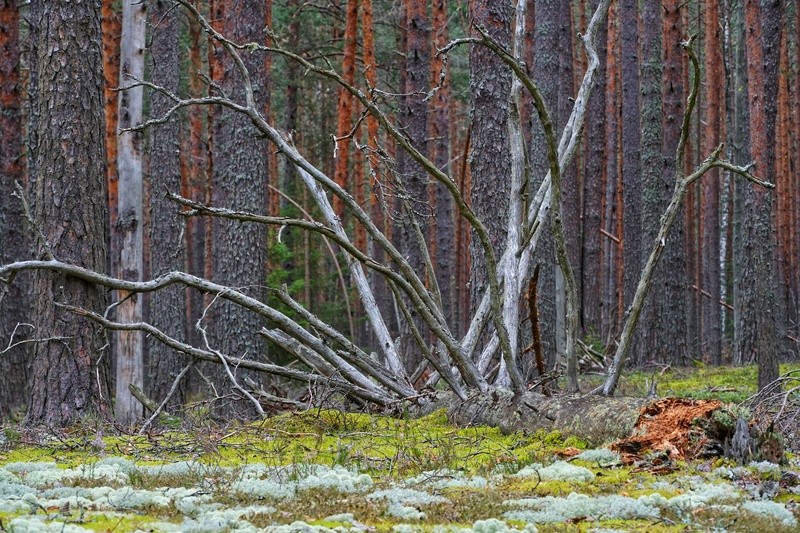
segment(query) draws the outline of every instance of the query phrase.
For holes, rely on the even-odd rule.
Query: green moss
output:
[[[700,364],[693,367],[670,367],[665,371],[635,371],[621,377],[618,391],[620,395],[643,396],[647,391],[647,384],[656,380],[660,396],[689,397],[699,399],[718,399],[725,403],[740,403],[756,392],[757,376],[757,366],[751,365],[738,367],[724,366],[708,366]],[[783,373],[800,368],[800,364],[782,364],[779,370]]]
[[[303,477],[310,463],[350,466],[372,476],[378,490],[421,472],[445,470],[490,478],[497,473],[513,474],[531,463],[551,464],[556,451],[567,447],[588,448],[585,441],[556,432],[505,435],[496,428],[451,426],[443,410],[418,420],[325,410],[315,410],[284,415],[252,424],[232,425],[223,429],[202,426],[193,432],[171,431],[146,437],[112,436],[98,441],[96,426],[72,432],[70,439],[48,441],[47,445],[33,446],[16,443],[0,455],[0,465],[16,461],[56,462],[62,469],[96,461],[100,455],[121,455],[141,466],[193,460],[207,467],[180,473],[133,471],[130,487],[151,490],[161,487],[202,487],[222,506],[260,505],[266,503],[252,495],[233,493],[224,489],[240,477],[238,468],[255,462],[273,466],[293,466],[294,477]],[[461,524],[466,527],[479,519],[500,518],[507,509],[503,501],[538,496],[568,496],[572,491],[592,496],[620,494],[633,498],[657,492],[669,498],[681,493],[679,478],[689,475],[707,475],[686,464],[678,464],[676,473],[661,477],[619,466],[605,466],[574,459],[571,464],[590,469],[596,478],[588,482],[548,481],[510,476],[480,489],[451,487],[437,491],[448,501],[422,507],[428,518],[419,526],[429,531],[437,524]],[[384,532],[401,521],[385,515],[386,503],[368,500],[365,494],[344,494],[331,490],[300,491],[296,499],[269,503],[277,508],[276,513],[257,515],[251,522],[258,527],[297,520],[333,528],[344,524],[325,519],[341,512],[352,512],[357,522]],[[659,391],[666,395],[665,387],[687,394],[694,388],[735,383],[744,391],[755,376],[751,370],[700,368],[696,378],[679,370],[663,375]],[[119,516],[112,513],[86,513],[80,525],[99,531],[147,530],[149,521],[181,521],[182,515],[172,506],[143,510],[148,514]],[[687,524],[673,525],[669,522],[580,520],[575,523],[538,525],[540,531],[585,531],[599,527],[633,531],[668,532],[682,530]],[[700,513],[691,527],[712,528],[718,525],[737,531],[730,512]],[[646,374],[634,374],[626,386],[642,383]],[[777,500],[788,503],[796,500],[797,496],[783,493]],[[7,525],[12,516],[0,513],[0,521]],[[653,488],[654,481],[667,482]],[[715,466],[726,464],[722,459]]]

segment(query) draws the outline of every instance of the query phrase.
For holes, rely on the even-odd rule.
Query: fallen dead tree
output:
[[[462,401],[451,394],[440,394],[418,411],[422,415],[437,409],[446,409],[449,421],[459,426],[486,425],[497,427],[507,433],[513,432],[558,431],[565,435],[579,436],[595,446],[606,445],[621,455],[626,464],[645,464],[655,472],[667,472],[675,461],[720,457],[729,457],[741,464],[761,460],[779,463],[784,461],[784,440],[770,428],[760,428],[759,418],[746,418],[741,408],[715,400],[698,400],[682,398],[649,399],[645,398],[588,396],[574,397],[563,395],[552,397],[530,392],[516,397],[507,391],[496,391],[489,394],[477,395]]]

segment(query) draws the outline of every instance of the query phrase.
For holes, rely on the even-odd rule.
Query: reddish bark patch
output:
[[[698,419],[707,419],[723,405],[718,400],[696,400],[676,398],[667,398],[650,404],[641,411],[634,430],[634,436],[612,443],[611,449],[621,454],[625,463],[629,464],[641,459],[643,454],[653,451],[666,452],[670,459],[693,459],[703,450],[708,438],[703,428],[697,423]]]

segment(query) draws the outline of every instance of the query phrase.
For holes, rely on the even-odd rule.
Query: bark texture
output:
[[[561,2],[557,0],[535,0],[535,25],[533,74],[552,117],[557,117],[559,90],[558,77],[553,75],[559,69],[559,23]],[[542,329],[542,345],[547,367],[551,369],[556,359],[559,335],[563,337],[563,327],[560,331],[557,324],[556,285],[556,274],[558,267],[555,261],[555,250],[550,228],[552,223],[546,222],[535,255],[535,261],[542,263],[542,268],[538,293],[540,297],[540,313]],[[530,149],[529,152],[535,190],[544,178],[549,168],[543,129],[537,118],[534,118]]]
[[[430,83],[430,24],[426,0],[410,0],[405,3],[405,76],[404,95],[398,118],[400,128],[409,138],[416,149],[425,155],[428,145],[428,120],[429,106],[426,98]],[[423,236],[426,232],[431,214],[428,204],[429,194],[427,174],[405,151],[401,151],[396,159],[400,182],[405,192],[401,201],[402,223],[400,239],[402,251],[419,277],[430,287],[429,276],[434,275],[425,268],[421,247],[427,245],[418,238],[414,225],[418,223]],[[403,328],[401,347],[407,369],[412,372],[422,359],[420,353],[410,333],[410,325]]]
[[[121,278],[136,281],[143,280],[144,263],[143,244],[144,209],[143,165],[144,159],[144,133],[123,130],[140,125],[143,117],[143,87],[136,85],[136,80],[144,78],[144,54],[146,27],[146,5],[135,0],[124,0],[122,12],[122,34],[120,48],[120,66],[118,119],[119,123],[117,168],[118,172],[118,219],[111,227],[111,256],[118,269],[113,275]],[[131,395],[128,386],[132,384],[141,389],[143,385],[144,361],[144,335],[137,331],[120,331],[113,334],[112,355],[116,370],[115,416],[119,423],[129,425],[136,423],[142,416],[142,404]],[[116,296],[119,303],[116,309],[118,320],[125,322],[138,322],[142,320],[143,302],[139,295],[120,292]]]
[[[455,291],[455,250],[454,209],[452,197],[443,184],[437,182],[432,186],[431,197],[435,212],[435,224],[430,225],[430,242],[435,244],[434,253],[432,258],[441,295],[444,315],[451,327],[455,327],[454,316],[456,306]],[[433,84],[442,84],[432,99],[432,108],[430,132],[431,140],[431,159],[441,171],[452,176],[450,146],[451,101],[449,68],[443,72],[443,56],[432,55],[431,67]],[[443,48],[449,42],[448,26],[447,0],[434,0],[432,7],[433,31],[433,51]],[[441,73],[446,77],[440,80]]]
[[[645,256],[642,227],[642,180],[640,158],[641,151],[639,61],[638,0],[621,0],[620,9],[622,115],[622,145],[623,217],[624,231],[622,235],[624,274],[623,297],[625,308],[629,307],[635,293]],[[635,336],[630,356],[633,361],[639,361],[641,357],[640,346]]]
[[[773,203],[772,193],[748,185],[744,192],[741,228],[741,239],[737,246],[740,268],[737,274],[738,297],[735,303],[736,323],[735,356],[738,361],[756,361],[759,366],[758,386],[762,389],[778,377],[778,360],[781,354],[780,329],[780,301],[776,284],[779,278],[776,266],[775,249],[776,241],[771,222]],[[756,165],[755,172],[763,179],[774,183],[775,173],[775,134],[779,49],[783,3],[775,0],[766,0],[760,4],[755,0],[745,2],[746,39],[750,148]]]
[[[151,195],[150,199],[151,221],[149,230],[150,260],[150,277],[156,277],[171,271],[184,269],[186,260],[183,239],[184,221],[179,217],[177,206],[165,198],[165,191],[181,191],[181,178],[179,154],[180,138],[178,116],[150,130],[149,170]],[[178,44],[180,26],[177,14],[170,2],[158,0],[150,4],[148,18],[151,31],[149,54],[152,81],[175,93],[179,91],[180,63]],[[147,343],[146,389],[148,397],[159,402],[167,395],[175,378],[188,362],[186,358],[151,338]],[[186,308],[186,290],[177,286],[151,294],[149,301],[149,322],[172,337],[185,342],[187,337]],[[173,103],[160,93],[152,92],[149,109],[151,117],[162,116]],[[184,403],[186,388],[185,380],[172,397],[167,410],[179,407]]]
[[[719,303],[721,296],[720,257],[720,172],[713,168],[703,181],[703,222],[702,251],[703,275],[702,284],[698,289],[708,292],[708,297],[702,299],[701,331],[702,353],[707,356],[716,364],[721,364],[722,317]],[[706,0],[704,17],[705,33],[705,64],[706,109],[703,157],[714,150],[724,137],[723,125],[724,111],[724,78],[719,6],[719,0]]]
[[[212,205],[257,213],[266,213],[268,172],[265,142],[257,137],[256,130],[248,119],[224,108],[214,107],[210,117],[213,161],[211,195]],[[266,232],[258,225],[214,218],[211,261],[212,267],[211,279],[219,283],[240,288],[250,296],[263,299],[266,276]],[[258,317],[226,302],[215,302],[212,307],[209,340],[214,348],[228,355],[263,360],[266,346],[257,333],[264,324]],[[264,42],[266,38],[264,31],[266,21],[264,2],[256,4],[242,0],[227,1],[215,0],[211,2],[211,18],[216,30],[235,42]],[[243,80],[230,57],[217,41],[212,41],[209,48],[212,79],[226,94],[239,101],[244,101]],[[264,110],[268,81],[263,54],[243,52],[243,57],[253,86],[256,108]],[[226,374],[217,368],[213,370],[218,387],[225,391],[230,386]]]
[[[619,164],[618,160],[620,129],[620,97],[619,93],[618,30],[617,4],[612,3],[609,9],[607,24],[606,71],[606,84],[604,93],[606,114],[605,127],[605,143],[604,180],[602,189],[603,195],[601,206],[602,226],[605,237],[602,242],[603,273],[602,308],[601,319],[603,338],[610,338],[618,333],[622,319],[621,306],[621,293],[618,286],[616,273],[621,270],[617,267],[621,261],[620,235],[618,233],[618,211],[621,207],[616,200],[616,194]]]
[[[349,185],[356,186],[355,180],[350,180],[349,156],[351,141],[350,131],[353,123],[353,96],[347,91],[340,87],[338,96],[337,115],[337,128],[335,180],[343,189],[348,190]],[[353,85],[355,80],[355,64],[358,18],[358,0],[347,0],[343,58],[342,63],[342,77],[348,84]],[[338,216],[342,217],[344,212],[344,206],[339,198],[334,198],[334,207]]]
[[[109,218],[110,226],[115,225],[117,220],[117,205],[118,201],[117,148],[118,98],[118,93],[114,90],[119,84],[120,47],[121,29],[121,15],[118,9],[119,3],[114,0],[102,0],[101,14],[103,66],[105,83],[104,88],[106,128],[107,183],[108,193]],[[112,257],[110,263],[110,271],[116,272],[116,260]]]
[[[474,425],[487,425],[500,428],[505,434],[517,431],[557,430],[567,435],[579,436],[597,446],[611,440],[630,436],[639,417],[640,410],[650,403],[649,399],[620,397],[612,398],[589,396],[579,398],[563,395],[549,397],[538,393],[528,392],[515,398],[509,391],[494,391],[487,394],[475,395],[464,401],[450,394],[441,394],[429,405],[424,408],[422,414],[445,408],[451,422],[461,426]]]
[[[472,207],[476,215],[486,226],[496,257],[500,257],[505,244],[511,164],[507,124],[508,102],[511,86],[511,72],[492,51],[483,46],[473,46],[470,50],[470,84],[472,125],[469,164],[471,181],[470,196]],[[470,5],[470,19],[485,28],[494,40],[506,47],[510,47],[512,10],[510,3],[485,0],[471,0]],[[470,288],[470,299],[473,310],[479,303],[488,285],[485,262],[479,240],[473,232],[470,249],[471,263]]]
[[[660,0],[645,0],[643,4],[642,19],[643,32],[641,56],[641,159],[642,181],[642,221],[645,243],[652,243],[658,233],[661,215],[666,207],[664,198],[671,190],[672,176],[666,174],[663,168],[662,141],[663,137],[662,116],[662,96],[661,89],[663,73],[662,46],[662,9]],[[645,305],[643,312],[643,323],[652,324],[657,320],[660,309],[656,302],[657,294],[661,289],[654,288]],[[657,347],[658,339],[652,334],[642,330],[641,337],[642,342],[639,362],[653,354]],[[654,284],[663,287],[666,274],[665,265],[657,265]]]
[[[204,203],[210,203],[209,179],[208,124],[206,120],[207,110],[199,106],[193,106],[188,111],[188,124],[182,133],[182,142],[184,146],[181,170],[181,188],[183,196]],[[211,233],[211,220],[191,218],[186,221],[185,253],[186,257],[185,271],[202,277],[206,272],[206,253]],[[201,76],[208,75],[208,69],[204,66],[202,57],[205,41],[199,22],[194,17],[189,17],[187,30],[189,43],[188,58],[190,72],[189,83],[189,94],[193,97],[199,97],[205,94],[206,86],[203,82]],[[187,334],[196,346],[202,342],[194,325],[203,312],[203,296],[196,291],[189,291],[187,296],[186,319],[189,326]],[[193,5],[198,6],[199,0]]]
[[[0,5],[0,199],[0,263],[4,264],[22,259],[30,253],[21,200],[13,197],[17,182],[22,186],[26,185],[24,181],[22,143],[22,109],[19,65],[20,57],[19,26],[19,10],[14,0],[1,0]],[[30,337],[31,330],[22,324],[29,322],[26,311],[25,298],[29,288],[26,280],[18,279],[9,287],[0,287],[0,351],[5,350],[13,341],[19,341]],[[27,390],[27,367],[26,346],[22,345],[0,356],[0,420],[24,404]]]
[[[663,258],[657,268],[653,291],[650,296],[652,308],[651,321],[647,329],[642,331],[645,352],[647,359],[676,364],[688,363],[686,291],[686,250],[684,244],[683,208],[676,215],[676,223],[667,240]],[[662,171],[655,189],[658,195],[655,213],[662,214],[670,202],[675,186],[675,160],[685,105],[685,93],[683,69],[683,51],[679,43],[684,39],[681,8],[686,5],[677,0],[670,0],[664,3],[662,14],[664,68],[662,82],[662,164],[657,167]]]
[[[31,3],[31,23],[36,26],[37,82],[31,113],[38,140],[37,150],[32,155],[40,176],[36,193],[36,219],[55,257],[100,272],[106,271],[106,196],[105,135],[101,41],[100,4],[92,1],[36,0]],[[52,341],[35,344],[33,352],[32,396],[28,411],[28,423],[63,426],[83,416],[107,409],[109,394],[105,364],[101,358],[106,340],[102,329],[55,306],[52,302],[64,302],[101,313],[106,307],[106,293],[100,288],[64,275],[37,273],[34,280],[35,308],[38,337],[52,337]],[[39,255],[48,255],[46,247],[38,243]]]
[[[600,62],[596,75],[596,88],[591,94],[588,104],[585,137],[583,188],[583,234],[581,260],[581,270],[583,274],[582,307],[583,312],[582,323],[583,331],[597,336],[601,335],[602,329],[603,300],[602,295],[603,266],[604,262],[602,253],[605,248],[602,244],[608,239],[599,231],[602,227],[603,188],[606,178],[605,169],[606,148],[605,135],[606,107],[605,103],[606,73],[606,52],[607,24],[602,24],[597,35],[597,51]],[[599,0],[594,0],[591,4],[592,12],[596,10]]]

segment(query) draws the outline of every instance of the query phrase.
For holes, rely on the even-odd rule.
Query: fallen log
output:
[[[579,436],[594,446],[608,445],[620,453],[627,462],[634,462],[650,452],[664,452],[672,459],[688,459],[725,456],[733,457],[739,462],[758,460],[781,461],[784,452],[776,453],[774,439],[762,448],[759,438],[748,438],[751,443],[749,453],[743,454],[740,447],[731,444],[741,440],[741,435],[736,433],[737,421],[741,416],[740,410],[715,400],[699,400],[676,398],[649,399],[645,398],[560,395],[549,397],[531,391],[516,397],[510,391],[496,390],[485,394],[473,395],[462,401],[450,393],[437,393],[432,401],[419,409],[419,416],[441,409],[446,409],[449,421],[457,426],[486,425],[500,428],[504,433],[546,431],[558,431],[565,435]],[[752,421],[746,421],[745,426],[751,433],[757,430]]]
[[[446,409],[449,421],[457,426],[486,425],[500,428],[505,433],[520,431],[531,432],[539,430],[557,430],[566,435],[579,436],[594,444],[599,444],[630,435],[634,428],[640,410],[651,401],[643,398],[555,395],[549,397],[535,392],[528,392],[517,397],[507,390],[495,390],[485,394],[475,394],[463,401],[449,393],[437,393],[434,399],[420,409],[420,416],[441,409]]]

